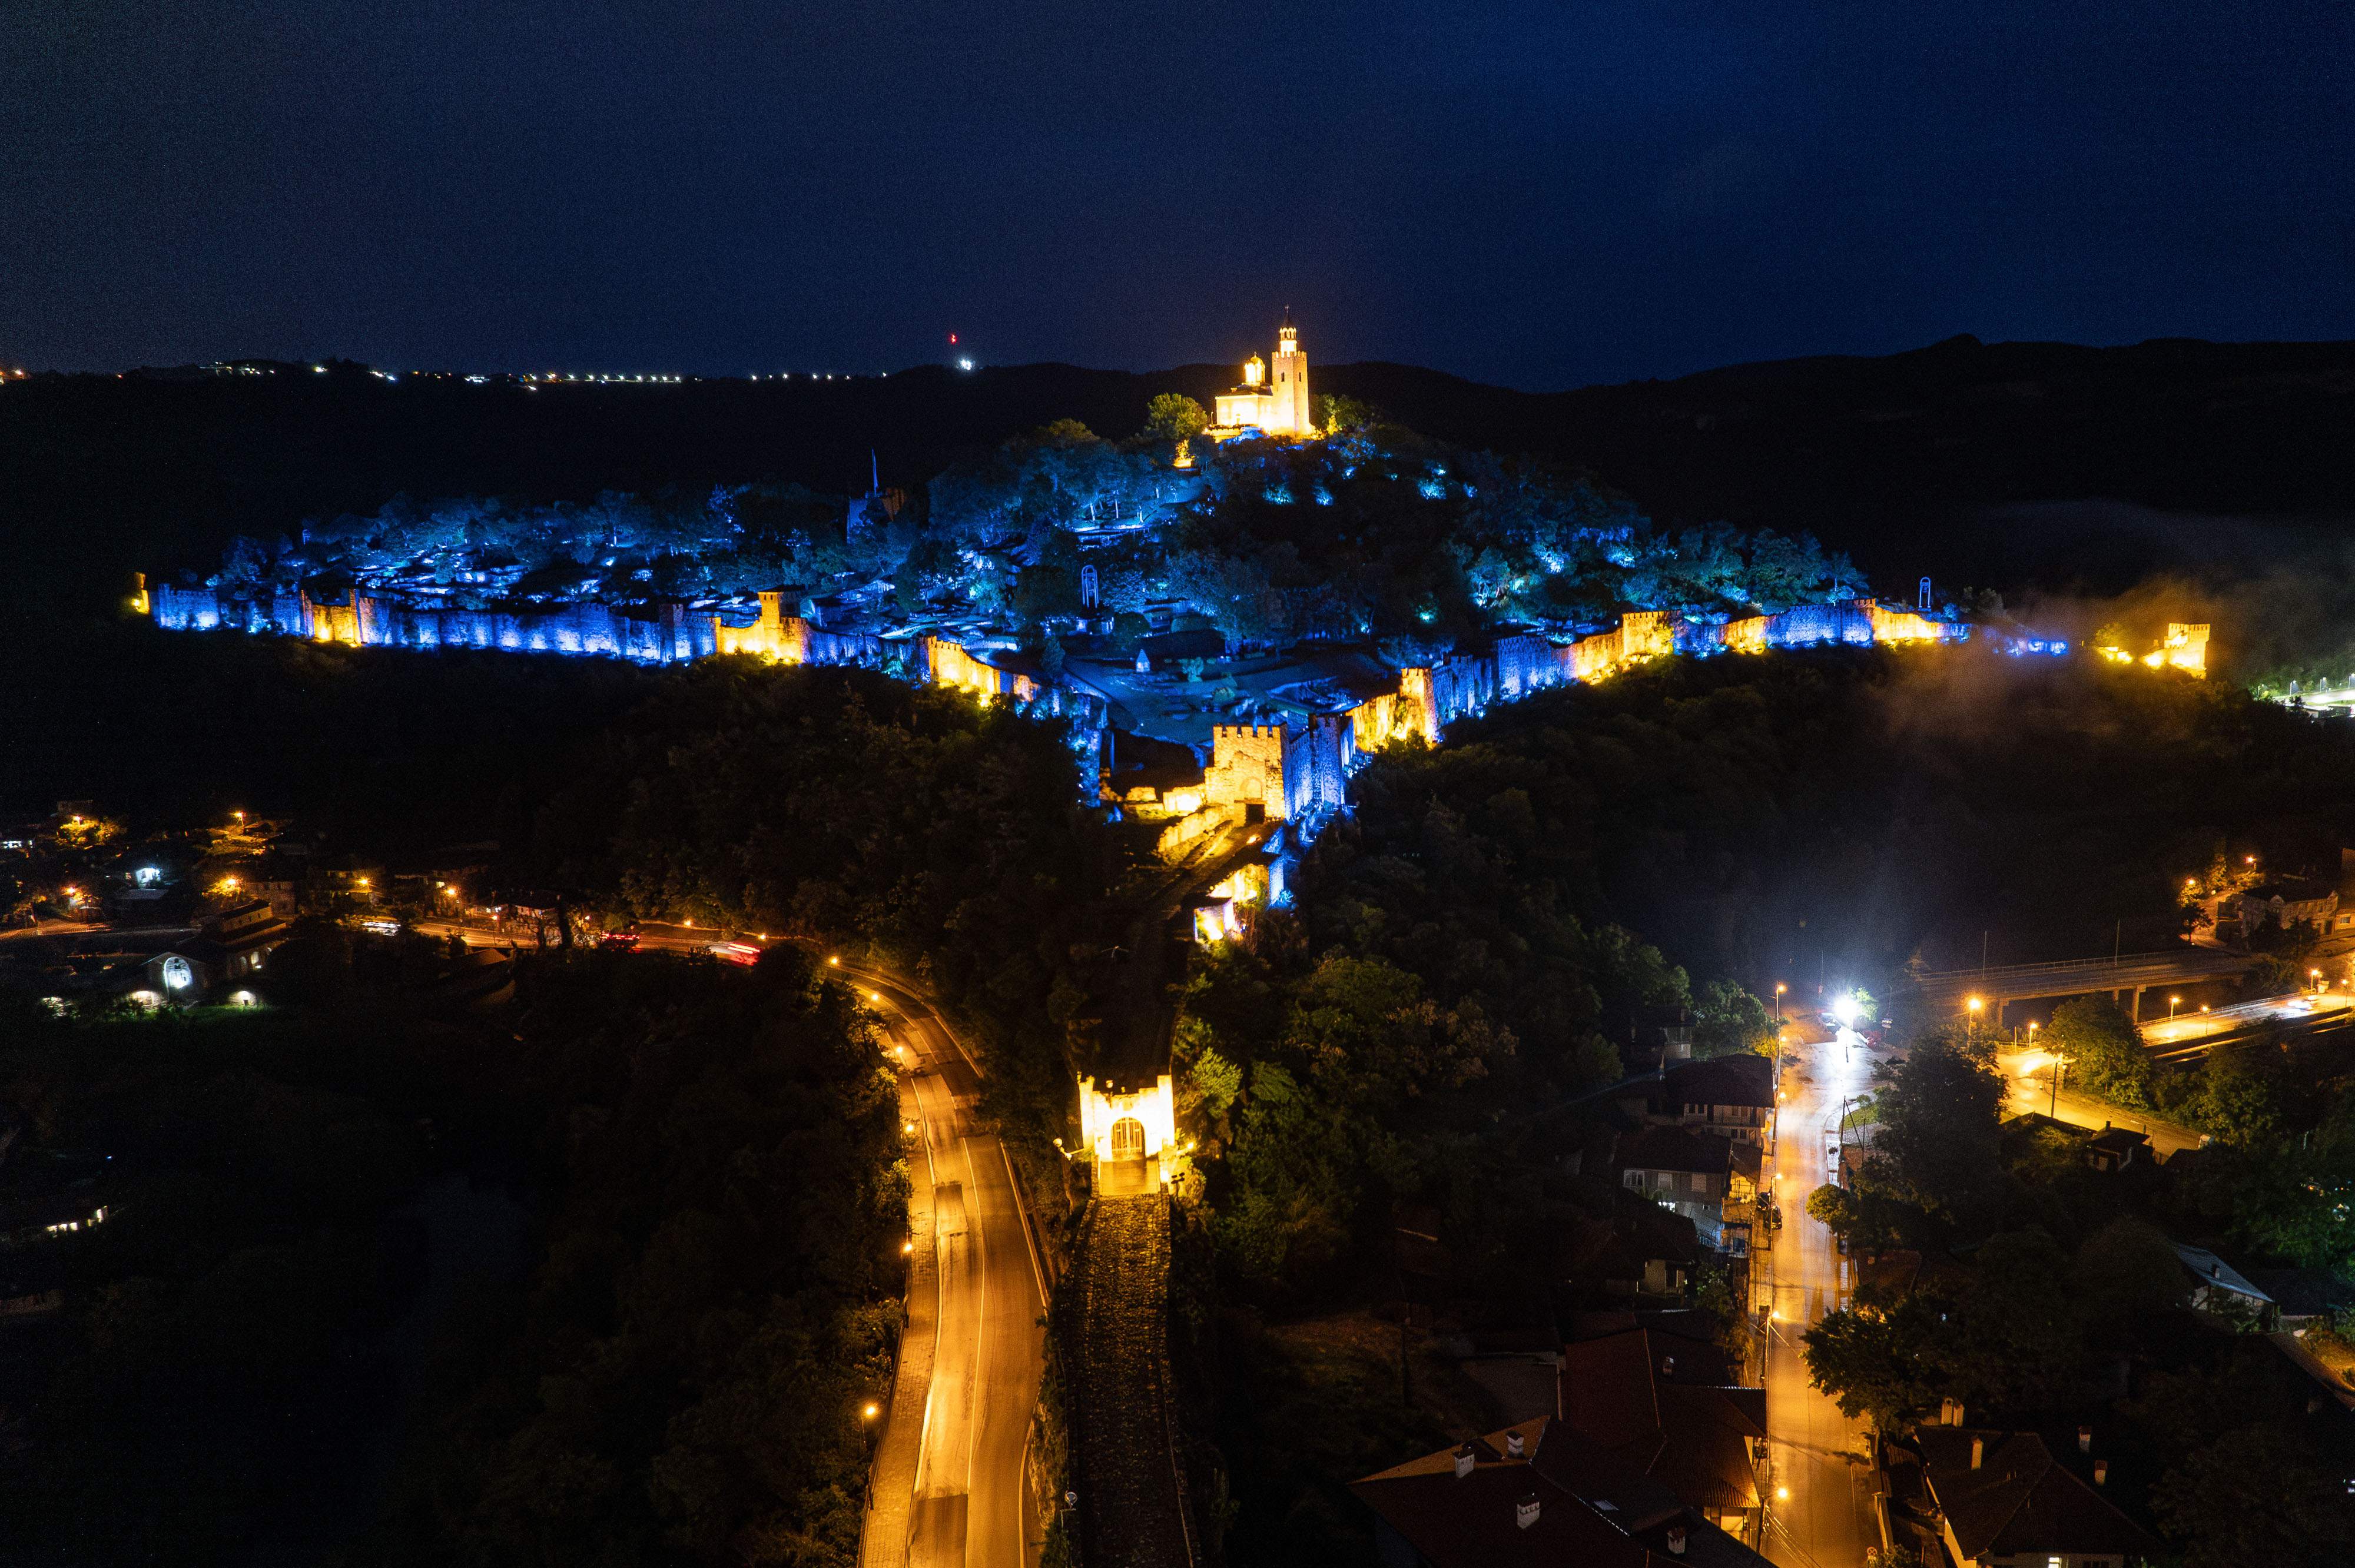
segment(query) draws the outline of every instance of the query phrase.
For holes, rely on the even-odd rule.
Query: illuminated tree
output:
[[[1148,405],[1146,421],[1141,434],[1148,440],[1173,441],[1187,440],[1200,434],[1209,424],[1209,417],[1197,401],[1181,394],[1167,393],[1154,397]]]

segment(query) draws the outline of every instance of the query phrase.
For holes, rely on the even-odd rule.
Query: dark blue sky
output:
[[[0,0],[0,364],[95,369],[242,355],[353,356],[392,366],[699,372],[888,368],[942,356],[954,329],[991,362],[1051,359],[1134,369],[1242,355],[1292,304],[1315,363],[1383,357],[1540,389],[1812,353],[1890,353],[1966,330],[1987,339],[2355,338],[2355,6],[2317,4],[1550,4],[1545,5],[964,3],[846,5],[345,0],[296,4]]]

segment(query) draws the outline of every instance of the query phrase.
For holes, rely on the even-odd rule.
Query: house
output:
[[[360,855],[313,858],[309,867],[313,889],[322,896],[350,895],[370,906],[378,902],[388,886],[383,863]]]
[[[2102,1132],[2088,1140],[2085,1147],[2085,1161],[2092,1169],[2101,1171],[2121,1171],[2139,1157],[2147,1164],[2149,1156],[2149,1139],[2147,1134],[2114,1127],[2105,1122]]]
[[[1975,1429],[1959,1425],[1924,1425],[1915,1429],[1923,1482],[1934,1512],[1934,1520],[1954,1563],[2004,1568],[2128,1568],[2128,1563],[2159,1551],[2159,1543],[2101,1495],[2109,1467],[2105,1460],[2086,1459],[2093,1484],[2058,1461],[2037,1434]]]
[[[1902,1298],[1925,1287],[1950,1281],[1966,1281],[1971,1277],[1969,1268],[1947,1254],[1902,1249],[1866,1255],[1856,1266],[1857,1286],[1873,1285],[1895,1298]]]
[[[1764,1558],[1702,1519],[1665,1489],[1612,1463],[1555,1417],[1539,1417],[1352,1482],[1350,1490],[1374,1514],[1378,1561],[1386,1568],[1668,1568],[1672,1564],[1697,1564],[1703,1568],[1769,1568]]]
[[[1690,1058],[1692,1020],[1689,1009],[1678,1004],[1645,1004],[1633,1007],[1627,1015],[1626,1038],[1630,1063],[1655,1062],[1664,1068],[1670,1063]]]
[[[1630,1201],[1625,1211],[1600,1219],[1571,1210],[1555,1214],[1551,1228],[1552,1277],[1572,1287],[1581,1299],[1600,1298],[1615,1303],[1638,1297],[1681,1297],[1698,1264],[1700,1249],[1693,1220],[1663,1211],[1655,1204]]]
[[[1619,1139],[1615,1153],[1621,1186],[1644,1193],[1693,1221],[1701,1240],[1713,1247],[1720,1245],[1728,1205],[1754,1198],[1760,1168],[1758,1145],[1677,1126],[1651,1126]]]
[[[2355,1308],[2355,1287],[2341,1281],[2328,1269],[2309,1267],[2286,1267],[2247,1271],[2243,1277],[2272,1299],[2279,1312],[2281,1327],[2292,1330],[2318,1322],[2328,1324],[2335,1321],[2339,1314]]]
[[[1765,1389],[1738,1385],[1724,1352],[1711,1343],[1641,1328],[1565,1345],[1558,1381],[1560,1419],[1613,1465],[1662,1485],[1687,1507],[1732,1536],[1755,1542],[1763,1529],[1761,1473],[1767,1457]]]
[[[2274,1299],[2211,1252],[2178,1243],[2169,1243],[2191,1278],[2190,1305],[2194,1309],[2237,1317],[2252,1315],[2267,1321],[2279,1314]]]
[[[1753,1144],[1771,1142],[1776,1119],[1776,1065],[1768,1057],[1745,1053],[1696,1061],[1678,1061],[1663,1072],[1659,1088],[1645,1107],[1646,1122],[1691,1128]]]
[[[2338,888],[2318,878],[2285,878],[2237,895],[2216,900],[2220,926],[2232,923],[2223,934],[2245,937],[2269,926],[2286,930],[2301,922],[2310,923],[2317,935],[2332,933],[2340,900]]]

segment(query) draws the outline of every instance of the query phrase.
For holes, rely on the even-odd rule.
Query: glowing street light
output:
[[[1843,994],[1836,997],[1832,1005],[1832,1012],[1842,1026],[1851,1026],[1859,1015],[1861,1011],[1860,1006],[1852,994]]]
[[[1778,1021],[1782,1018],[1781,1009],[1783,997],[1788,989],[1786,984],[1779,982],[1774,986],[1775,1010],[1775,1014]]]
[[[2171,995],[2169,1000],[2169,1022],[2173,1020],[2176,1011],[2181,1001],[2180,997]]]

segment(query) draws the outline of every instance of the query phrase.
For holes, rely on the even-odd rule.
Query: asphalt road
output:
[[[1043,1370],[1046,1287],[1043,1264],[1019,1202],[1011,1166],[997,1139],[975,1128],[981,1077],[976,1065],[922,998],[889,975],[861,965],[835,965],[886,1024],[888,1054],[902,1077],[902,1107],[919,1131],[911,1154],[912,1242],[931,1247],[930,1266],[911,1271],[910,1319],[901,1351],[903,1376],[877,1439],[876,1489],[861,1551],[864,1568],[1036,1568],[1043,1531],[1025,1493],[1028,1433]],[[681,927],[646,927],[642,947],[677,951],[699,949],[718,935]],[[472,945],[506,946],[486,931],[434,922],[416,927],[434,936],[456,932]]]
[[[2046,1115],[2069,1124],[2095,1130],[2113,1124],[2149,1135],[2153,1152],[2162,1155],[2201,1145],[2201,1135],[2188,1128],[2080,1094],[2069,1087],[2065,1075],[2056,1099],[2052,1095],[2049,1053],[2000,1054],[1997,1061],[2005,1081],[2005,1116],[2016,1116],[2030,1112]],[[2033,1065],[2031,1072],[2022,1072],[2023,1065]]]
[[[917,1450],[904,1560],[914,1568],[1034,1568],[1039,1531],[1025,1496],[1027,1441],[1043,1366],[1046,1287],[1041,1264],[1018,1202],[1011,1167],[996,1138],[976,1130],[972,1118],[981,1087],[976,1069],[922,1001],[874,971],[845,967],[890,1028],[892,1054],[909,1078],[922,1134],[922,1161],[911,1161],[911,1176],[931,1188],[936,1293],[931,1383],[919,1409],[904,1404],[891,1410],[885,1445],[899,1437],[902,1422],[917,1424]],[[896,1499],[879,1499],[871,1531],[899,1511]],[[878,1540],[868,1563],[893,1561],[889,1540]]]
[[[1864,1453],[1864,1423],[1843,1417],[1833,1400],[1810,1386],[1798,1337],[1805,1329],[1844,1303],[1854,1278],[1827,1228],[1806,1213],[1806,1197],[1826,1181],[1841,1099],[1867,1090],[1873,1060],[1860,1044],[1846,1050],[1833,1041],[1801,1042],[1807,1030],[1796,1026],[1785,1032],[1785,1054],[1797,1056],[1801,1065],[1783,1070],[1779,1134],[1771,1165],[1785,1222],[1773,1251],[1769,1344],[1765,1376],[1772,1474],[1768,1499],[1770,1523],[1762,1551],[1781,1568],[1859,1568],[1866,1547],[1880,1544]]]

